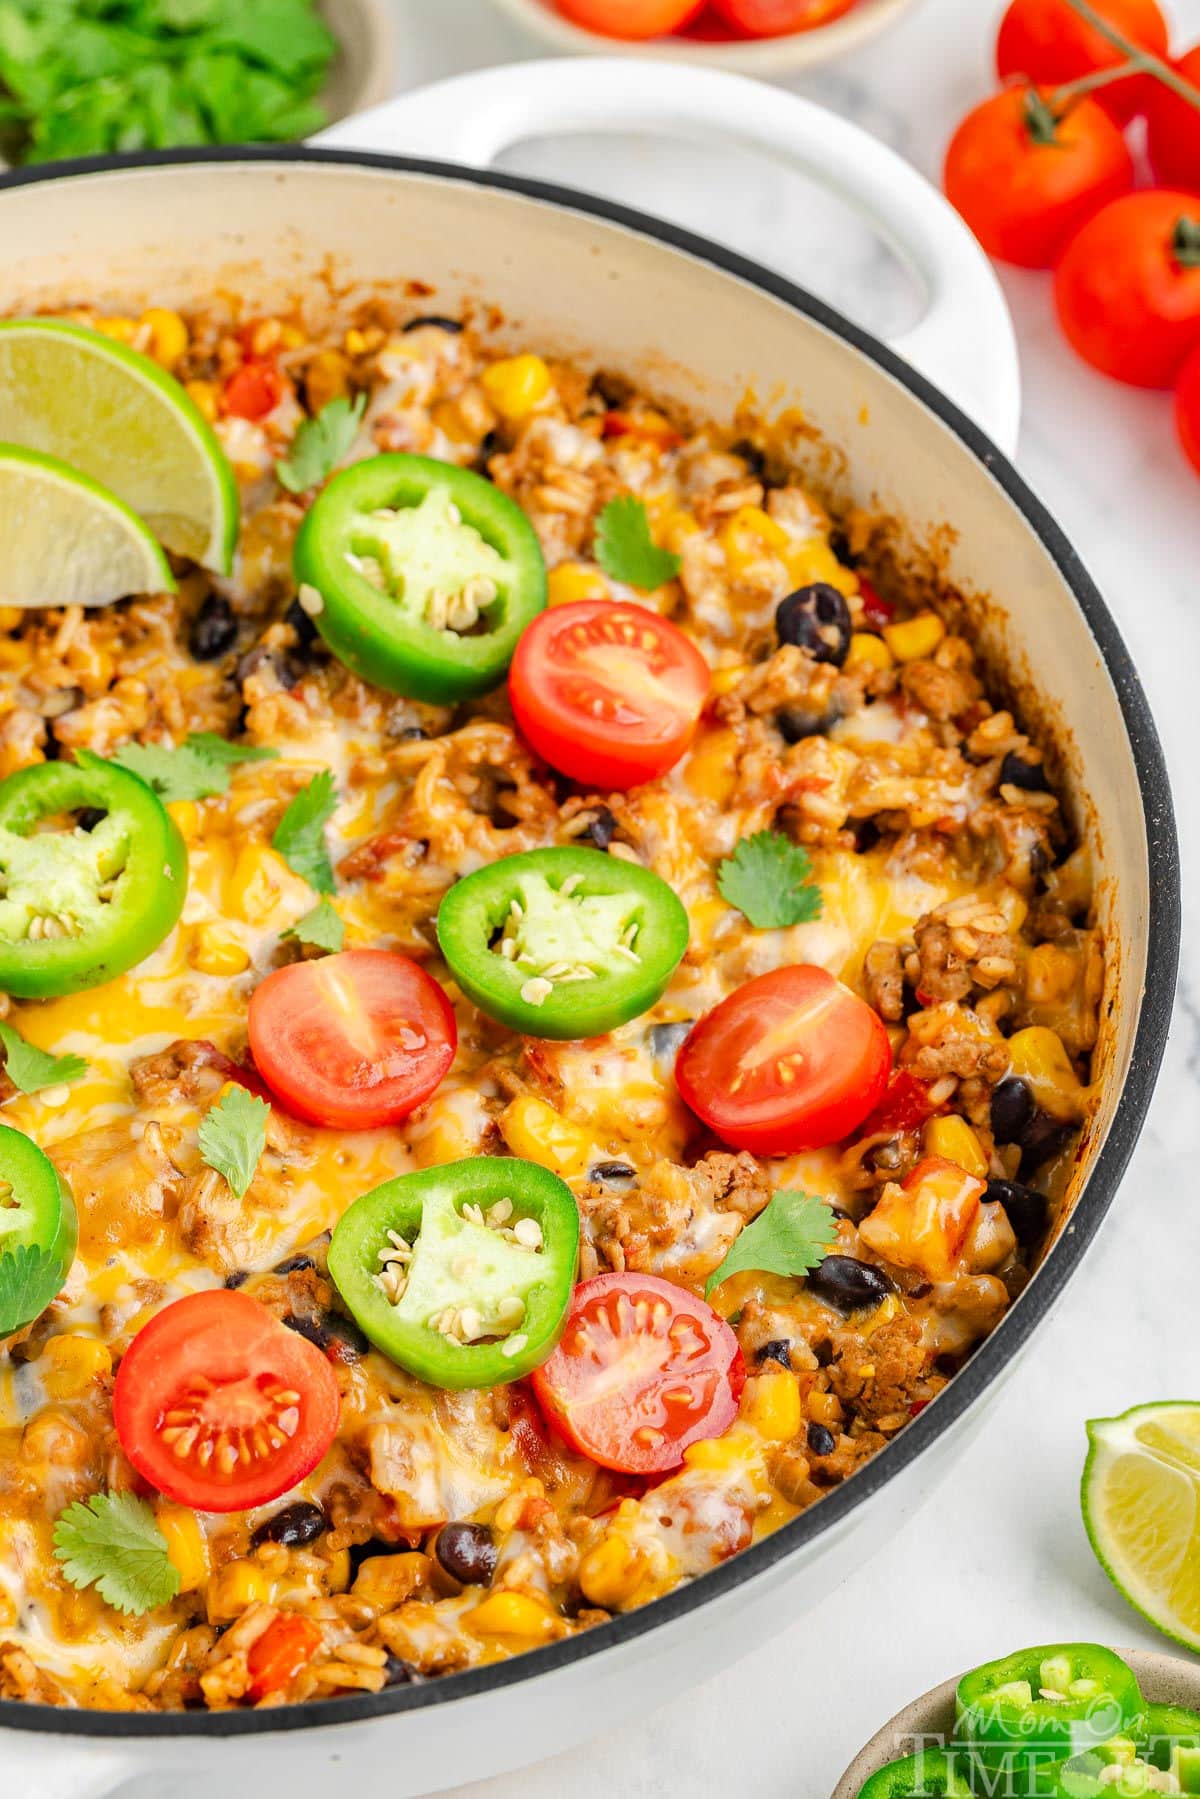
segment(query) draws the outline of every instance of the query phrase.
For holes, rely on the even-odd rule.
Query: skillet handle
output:
[[[1009,456],[1016,448],[1020,408],[1020,370],[1012,323],[1000,285],[982,249],[948,202],[900,156],[857,126],[785,90],[718,70],[685,68],[664,62],[592,58],[547,60],[490,69],[440,82],[343,122],[315,140],[321,144],[427,157],[486,167],[505,149],[530,138],[566,132],[645,130],[711,141],[715,134],[763,150],[797,165],[849,202],[912,270],[926,294],[926,313],[916,328],[892,340],[891,347],[958,403]]]

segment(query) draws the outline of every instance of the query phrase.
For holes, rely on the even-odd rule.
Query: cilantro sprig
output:
[[[170,1561],[167,1542],[148,1503],[130,1492],[93,1493],[86,1501],[77,1501],[60,1514],[54,1529],[54,1553],[68,1582],[80,1590],[94,1585],[105,1602],[124,1613],[141,1615],[168,1603],[180,1590],[180,1575]]]
[[[345,939],[345,927],[341,918],[327,897],[322,897],[317,906],[281,934],[286,939],[294,939],[303,944],[332,952],[338,952],[343,948]]]
[[[73,1054],[55,1057],[27,1042],[10,1023],[0,1021],[0,1045],[4,1053],[4,1073],[20,1093],[30,1094],[55,1086],[73,1082],[87,1072],[88,1064],[83,1057]]]
[[[206,1164],[224,1177],[238,1200],[244,1197],[254,1177],[266,1143],[266,1130],[271,1108],[264,1100],[235,1085],[207,1113],[199,1129],[199,1145],[202,1157]]]
[[[193,733],[178,747],[132,742],[115,751],[112,760],[150,785],[164,802],[201,799],[222,794],[228,790],[233,769],[240,764],[277,759],[279,752],[271,747],[228,742],[214,733]]]
[[[827,1200],[798,1191],[778,1190],[761,1213],[739,1233],[721,1264],[708,1278],[705,1288],[706,1297],[733,1274],[750,1270],[795,1277],[808,1274],[823,1261],[837,1239],[836,1225]]]
[[[595,558],[611,578],[641,591],[655,591],[679,573],[681,562],[678,556],[654,543],[645,504],[631,494],[611,499],[599,514],[594,545]]]
[[[740,841],[732,856],[722,861],[718,874],[718,886],[723,899],[740,910],[757,929],[783,928],[820,919],[823,911],[823,895],[812,877],[812,863],[807,851],[779,832],[762,831]]]
[[[305,420],[296,431],[288,457],[276,462],[276,475],[281,485],[293,493],[302,494],[324,482],[354,443],[365,411],[366,395],[361,393],[355,400],[340,396],[330,401],[314,416]]]
[[[329,770],[322,770],[293,798],[283,815],[272,839],[272,845],[294,871],[320,894],[331,894],[335,889],[334,875],[325,838],[325,827],[337,808],[338,800],[333,775]]]
[[[20,1330],[41,1316],[62,1289],[67,1271],[59,1254],[38,1246],[18,1245],[0,1254],[0,1339]]]

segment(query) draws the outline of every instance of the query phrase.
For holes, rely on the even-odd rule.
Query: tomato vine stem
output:
[[[1200,112],[1200,90],[1153,53],[1137,46],[1101,15],[1088,0],[1065,0],[1071,9],[1128,59],[1128,67],[1110,73],[1111,80],[1132,73],[1147,73],[1164,83],[1194,108]]]

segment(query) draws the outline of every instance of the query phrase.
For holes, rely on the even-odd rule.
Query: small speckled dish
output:
[[[861,1751],[835,1788],[831,1799],[856,1799],[867,1779],[894,1760],[912,1752],[913,1738],[950,1737],[954,1728],[956,1677],[925,1693],[894,1716]],[[1135,1674],[1145,1697],[1150,1703],[1180,1705],[1200,1712],[1200,1662],[1190,1662],[1173,1655],[1139,1650],[1117,1649]]]
[[[917,0],[862,0],[848,13],[816,29],[756,40],[708,42],[686,36],[661,37],[645,42],[623,41],[586,30],[567,19],[550,0],[492,0],[497,7],[555,51],[666,59],[764,77],[780,76],[806,69],[858,48],[910,10]]]

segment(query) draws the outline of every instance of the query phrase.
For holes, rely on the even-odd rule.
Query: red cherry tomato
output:
[[[1056,303],[1061,326],[1075,350],[1093,366],[1121,381],[1151,388],[1171,386],[1190,348],[1200,340],[1200,198],[1169,190],[1150,190],[1123,197],[1103,209],[1076,235],[1063,254],[1056,273]]]
[[[559,11],[572,22],[599,34],[630,40],[648,39],[677,31],[701,10],[704,0],[555,0]]]
[[[1096,71],[1115,67],[1125,60],[1123,54],[1069,5],[1067,0],[1013,0],[1000,25],[995,63],[1002,81],[1017,76],[1054,88]],[[1095,11],[1133,44],[1164,58],[1169,46],[1168,25],[1156,0],[1093,0]],[[1142,76],[1122,80],[1096,90],[1096,98],[1118,122],[1126,122],[1145,106],[1155,78]]]
[[[766,1155],[789,1154],[838,1142],[854,1131],[881,1101],[893,1060],[887,1031],[875,1011],[819,966],[799,965],[781,968],[747,982],[697,1023],[679,1051],[675,1072],[677,1088],[688,1106],[728,1145]]]
[[[397,1124],[430,1097],[452,1065],[457,1045],[456,1021],[449,1000],[439,984],[407,957],[381,950],[354,950],[284,967],[269,975],[252,994],[247,1019],[254,1062],[272,1091],[296,1117],[333,1128],[365,1130]]]
[[[225,413],[252,421],[261,420],[274,410],[284,396],[286,389],[285,379],[273,363],[265,360],[248,360],[227,381],[221,395],[221,405]]]
[[[714,0],[715,9],[721,17],[738,30],[754,37],[780,36],[818,28],[849,12],[858,0]]]
[[[599,1276],[578,1285],[559,1346],[531,1376],[539,1403],[569,1445],[600,1465],[623,1472],[649,1474],[678,1467],[689,1444],[721,1434],[734,1419],[745,1380],[744,1362],[734,1333],[706,1302],[664,1279],[625,1272]]]
[[[1155,82],[1147,103],[1147,151],[1154,174],[1160,184],[1200,192],[1200,111],[1162,82]],[[1174,64],[1176,71],[1195,88],[1200,89],[1200,44],[1197,44]]]
[[[254,1641],[247,1654],[247,1668],[251,1681],[246,1696],[255,1704],[271,1694],[285,1690],[308,1663],[321,1645],[322,1635],[317,1625],[309,1619],[295,1614],[282,1614],[271,1623],[263,1634]]]
[[[552,767],[596,789],[624,789],[660,776],[678,760],[691,740],[710,687],[710,669],[693,643],[674,625],[639,604],[584,600],[550,609],[533,620],[520,639],[509,675],[510,699],[518,727],[533,749]]]
[[[338,1427],[340,1403],[337,1381],[331,1365],[315,1346],[283,1325],[256,1300],[239,1291],[218,1289],[191,1294],[164,1307],[139,1331],[119,1365],[113,1392],[113,1418],[122,1449],[137,1472],[168,1499],[198,1510],[223,1513],[263,1506],[304,1479],[326,1454]]]
[[[1176,392],[1175,410],[1177,429],[1185,452],[1196,469],[1200,474],[1200,347],[1184,363]]]
[[[1050,268],[1064,244],[1102,205],[1133,190],[1135,167],[1121,130],[1093,100],[1084,98],[1058,119],[1051,109],[1050,91],[1013,87],[993,96],[966,116],[951,141],[945,162],[945,193],[990,255],[1022,267]]]

